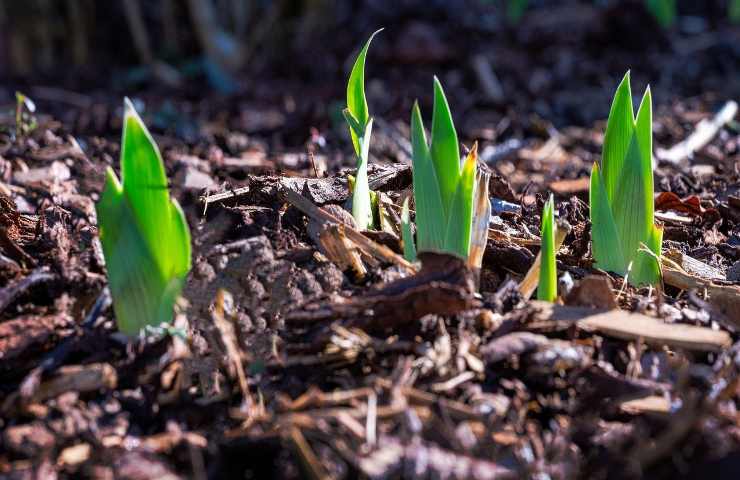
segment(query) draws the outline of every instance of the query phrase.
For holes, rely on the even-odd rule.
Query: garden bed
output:
[[[412,183],[408,121],[414,95],[430,113],[431,74],[436,69],[444,80],[462,143],[469,148],[478,139],[480,164],[491,170],[492,219],[481,271],[473,272],[451,256],[423,255],[420,270],[404,261],[398,236],[333,223],[348,197],[347,176],[354,162],[344,126],[331,123],[330,100],[343,97],[343,75],[324,88],[269,74],[246,80],[242,96],[201,98],[151,87],[133,96],[162,150],[173,194],[185,209],[193,240],[193,266],[172,328],[129,340],[116,333],[94,207],[103,187],[105,167],[118,165],[121,109],[118,93],[88,95],[24,84],[37,106],[34,128],[19,136],[12,115],[3,116],[0,137],[0,476],[7,478],[548,478],[736,478],[740,473],[738,413],[740,293],[740,129],[737,122],[738,30],[721,25],[701,50],[684,35],[660,33],[660,41],[643,52],[626,42],[607,61],[596,53],[620,36],[629,15],[583,7],[560,17],[536,11],[488,50],[486,26],[462,39],[451,26],[438,32],[451,41],[414,52],[412,38],[427,38],[432,21],[400,21],[377,38],[378,53],[368,65],[368,99],[377,117],[368,172],[372,190],[384,193],[393,219]],[[656,219],[664,226],[662,286],[636,289],[620,278],[592,266],[587,176],[601,152],[606,115],[616,83],[629,66],[638,81],[653,79]],[[556,258],[564,296],[557,305],[532,300],[521,284],[539,251],[540,213],[550,191],[555,194],[557,216],[571,227]],[[579,41],[563,34],[568,20],[581,22],[579,15],[593,20]],[[328,247],[333,241],[345,246],[355,263]],[[326,61],[339,66],[352,53],[345,49]],[[462,51],[469,57],[464,68],[451,60]]]

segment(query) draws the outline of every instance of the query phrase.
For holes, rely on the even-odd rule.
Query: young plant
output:
[[[352,214],[359,228],[363,230],[367,229],[373,224],[372,206],[368,181],[368,168],[369,146],[373,121],[369,114],[364,87],[364,71],[366,55],[373,37],[383,29],[373,33],[360,52],[353,66],[347,85],[347,108],[342,112],[348,124],[352,141],[357,158],[357,169],[352,192]]]
[[[183,212],[177,202],[170,197],[163,162],[156,144],[129,100],[124,99],[125,108],[120,160],[121,182],[110,167],[107,171],[105,188],[96,207],[100,238],[106,263],[108,279],[119,330],[130,335],[135,335],[144,327],[171,323],[174,304],[182,289],[185,278],[191,266],[191,249],[189,229]]]
[[[438,251],[452,253],[467,260],[470,247],[473,216],[473,206],[477,161],[476,148],[472,148],[461,169],[459,148],[457,136],[448,104],[439,80],[434,77],[434,98],[431,137],[431,144],[427,143],[418,101],[413,106],[411,124],[413,187],[416,212],[417,251]]]
[[[676,8],[676,0],[646,0],[646,6],[661,26],[666,29],[672,27],[675,21],[677,15]]]
[[[646,284],[656,285],[660,280],[660,269],[656,258],[661,255],[662,229],[654,224],[653,174],[652,169],[652,103],[649,86],[645,92],[635,118],[633,110],[629,71],[627,71],[615,94],[608,119],[604,141],[601,164],[594,163],[591,174],[589,198],[592,229],[592,250],[597,267],[625,276],[635,286]]]
[[[36,108],[35,104],[29,97],[22,93],[16,91],[15,95],[16,97],[15,124],[17,136],[25,136],[34,130],[37,126],[37,121],[34,115]]]
[[[509,21],[513,24],[518,24],[525,12],[529,3],[528,0],[509,0],[507,4],[506,13]]]
[[[541,248],[540,261],[539,280],[537,294],[538,299],[550,302],[554,302],[557,296],[557,277],[555,251],[554,201],[552,194],[549,199],[544,205],[541,222]]]
[[[732,23],[736,24],[740,23],[740,0],[730,0],[728,7],[728,14],[729,18]]]

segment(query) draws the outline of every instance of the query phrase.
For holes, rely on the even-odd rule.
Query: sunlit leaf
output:
[[[444,250],[455,254],[467,260],[470,246],[472,223],[474,190],[477,161],[477,149],[472,149],[468,155],[458,182],[456,191],[449,209],[445,239]]]
[[[554,200],[552,194],[549,199],[545,204],[543,210],[541,224],[541,256],[537,294],[537,299],[551,302],[555,301],[557,294],[557,277],[555,251]]]
[[[443,207],[447,208],[451,203],[457,187],[458,180],[460,176],[460,156],[457,136],[448,103],[439,80],[435,76],[434,81],[434,99],[430,150],[432,159],[437,176]],[[445,209],[446,214],[450,211]]]
[[[623,253],[616,226],[608,200],[598,164],[594,163],[591,174],[589,195],[590,213],[590,218],[592,226],[592,252],[597,267],[607,271],[620,272],[626,272],[627,262]]]
[[[356,131],[364,131],[365,127],[368,122],[370,117],[364,87],[364,75],[365,61],[370,44],[373,39],[382,29],[379,29],[371,35],[358,55],[353,66],[347,86],[347,107],[360,126],[359,129],[350,129],[352,140],[355,150],[356,155],[360,156],[361,146],[359,140],[361,134],[357,134]]]
[[[621,173],[624,160],[626,154],[634,133],[634,121],[630,81],[630,72],[628,71],[619,85],[615,94],[611,107],[607,123],[602,154],[602,178],[610,202],[612,201]]]
[[[411,130],[413,166],[413,186],[416,214],[418,251],[441,250],[443,246],[446,221],[436,174],[427,142],[418,102],[412,107]]]
[[[369,114],[364,85],[364,68],[368,49],[373,37],[382,30],[378,30],[369,38],[356,59],[349,78],[347,88],[347,108],[342,112],[348,124],[357,160],[357,171],[355,179],[355,187],[352,193],[352,213],[358,227],[363,230],[373,227],[372,205],[368,181],[367,172],[369,157],[369,145],[372,129],[372,120]]]
[[[114,309],[120,331],[133,335],[145,326],[171,322],[174,305],[191,265],[190,236],[184,214],[175,200],[170,198],[163,163],[158,148],[130,102],[126,99],[121,155],[121,183],[111,168],[107,172],[105,189],[96,208],[99,226],[99,234],[104,253]]]

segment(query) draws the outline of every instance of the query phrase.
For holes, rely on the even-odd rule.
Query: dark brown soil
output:
[[[238,76],[239,93],[227,96],[206,89],[201,78],[178,90],[147,83],[132,94],[163,152],[174,196],[183,204],[193,236],[193,268],[184,292],[186,301],[170,332],[154,332],[129,342],[116,333],[94,213],[107,166],[118,166],[122,93],[101,71],[92,90],[76,91],[73,77],[58,86],[19,77],[0,89],[0,466],[1,478],[473,478],[740,478],[739,297],[716,297],[714,286],[727,293],[740,284],[740,117],[723,124],[707,143],[689,157],[671,163],[664,152],[691,135],[700,123],[740,96],[740,31],[726,20],[722,9],[694,7],[671,31],[660,30],[639,1],[605,8],[575,1],[535,7],[515,27],[501,20],[499,7],[482,2],[460,2],[461,8],[434,6],[423,12],[380,0],[316,29],[286,48],[295,60],[288,65],[265,55]],[[316,241],[324,226],[308,218],[287,190],[336,215],[347,198],[346,175],[354,162],[340,111],[348,58],[375,25],[386,26],[368,57],[368,102],[377,121],[371,151],[371,181],[394,205],[411,185],[408,122],[411,103],[419,97],[425,115],[431,115],[432,74],[441,76],[463,144],[479,142],[480,160],[492,170],[490,189],[495,217],[475,295],[472,272],[448,258],[425,257],[421,272],[411,277],[403,266],[364,255],[365,276],[336,263]],[[664,248],[701,262],[696,275],[708,282],[701,288],[683,289],[667,279],[662,290],[629,288],[621,278],[592,268],[587,182],[592,163],[599,159],[605,121],[614,89],[626,70],[631,69],[635,96],[650,82],[653,91],[656,207],[665,229]],[[555,192],[558,215],[572,226],[558,255],[558,270],[571,276],[576,285],[556,310],[522,298],[517,286],[536,259],[541,207],[548,192]],[[696,326],[727,339],[700,345],[613,334],[583,321],[614,306],[671,324]],[[19,87],[37,102],[36,127],[20,135],[14,121],[14,88]],[[479,69],[495,71],[504,97],[481,86]],[[367,236],[399,253],[399,240],[389,234]],[[697,33],[689,31],[699,17],[708,23]]]

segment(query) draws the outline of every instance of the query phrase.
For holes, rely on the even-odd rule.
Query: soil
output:
[[[462,11],[436,4],[424,14],[397,11],[382,1],[368,3],[344,25],[329,26],[291,46],[293,65],[265,58],[238,76],[240,92],[224,96],[200,83],[174,90],[154,84],[139,85],[133,96],[162,151],[173,194],[184,207],[193,237],[193,266],[173,325],[130,340],[117,333],[109,298],[94,209],[108,166],[118,167],[122,91],[102,78],[87,93],[75,91],[73,78],[53,88],[18,78],[0,90],[0,388],[0,475],[4,478],[473,478],[738,478],[740,474],[740,336],[740,126],[737,119],[722,122],[705,145],[674,162],[665,154],[740,95],[740,33],[716,9],[699,7],[668,32],[660,29],[638,3],[607,8],[574,1],[531,10],[518,25],[508,25],[487,2],[466,2]],[[385,26],[368,56],[368,102],[377,121],[371,149],[371,188],[384,193],[393,219],[411,184],[407,118],[416,97],[429,120],[433,73],[443,82],[463,145],[479,142],[480,161],[491,170],[492,228],[480,273],[444,256],[424,256],[421,270],[409,276],[396,235],[367,232],[375,253],[353,251],[345,264],[332,253],[328,238],[351,240],[351,224],[331,227],[310,214],[296,196],[341,220],[354,159],[345,126],[337,116],[352,48],[377,25]],[[606,117],[614,89],[626,70],[631,68],[636,97],[649,82],[653,91],[656,209],[664,230],[664,245],[693,276],[692,289],[666,275],[662,289],[632,288],[619,277],[592,267],[587,177],[600,155]],[[538,255],[539,216],[549,191],[555,194],[557,215],[572,227],[557,255],[564,303],[553,307],[524,298],[518,286]],[[37,109],[25,132],[14,121],[16,86],[35,100]],[[501,93],[480,81],[486,70],[496,74]],[[655,330],[629,330],[643,320]],[[622,315],[614,328],[599,325]]]

